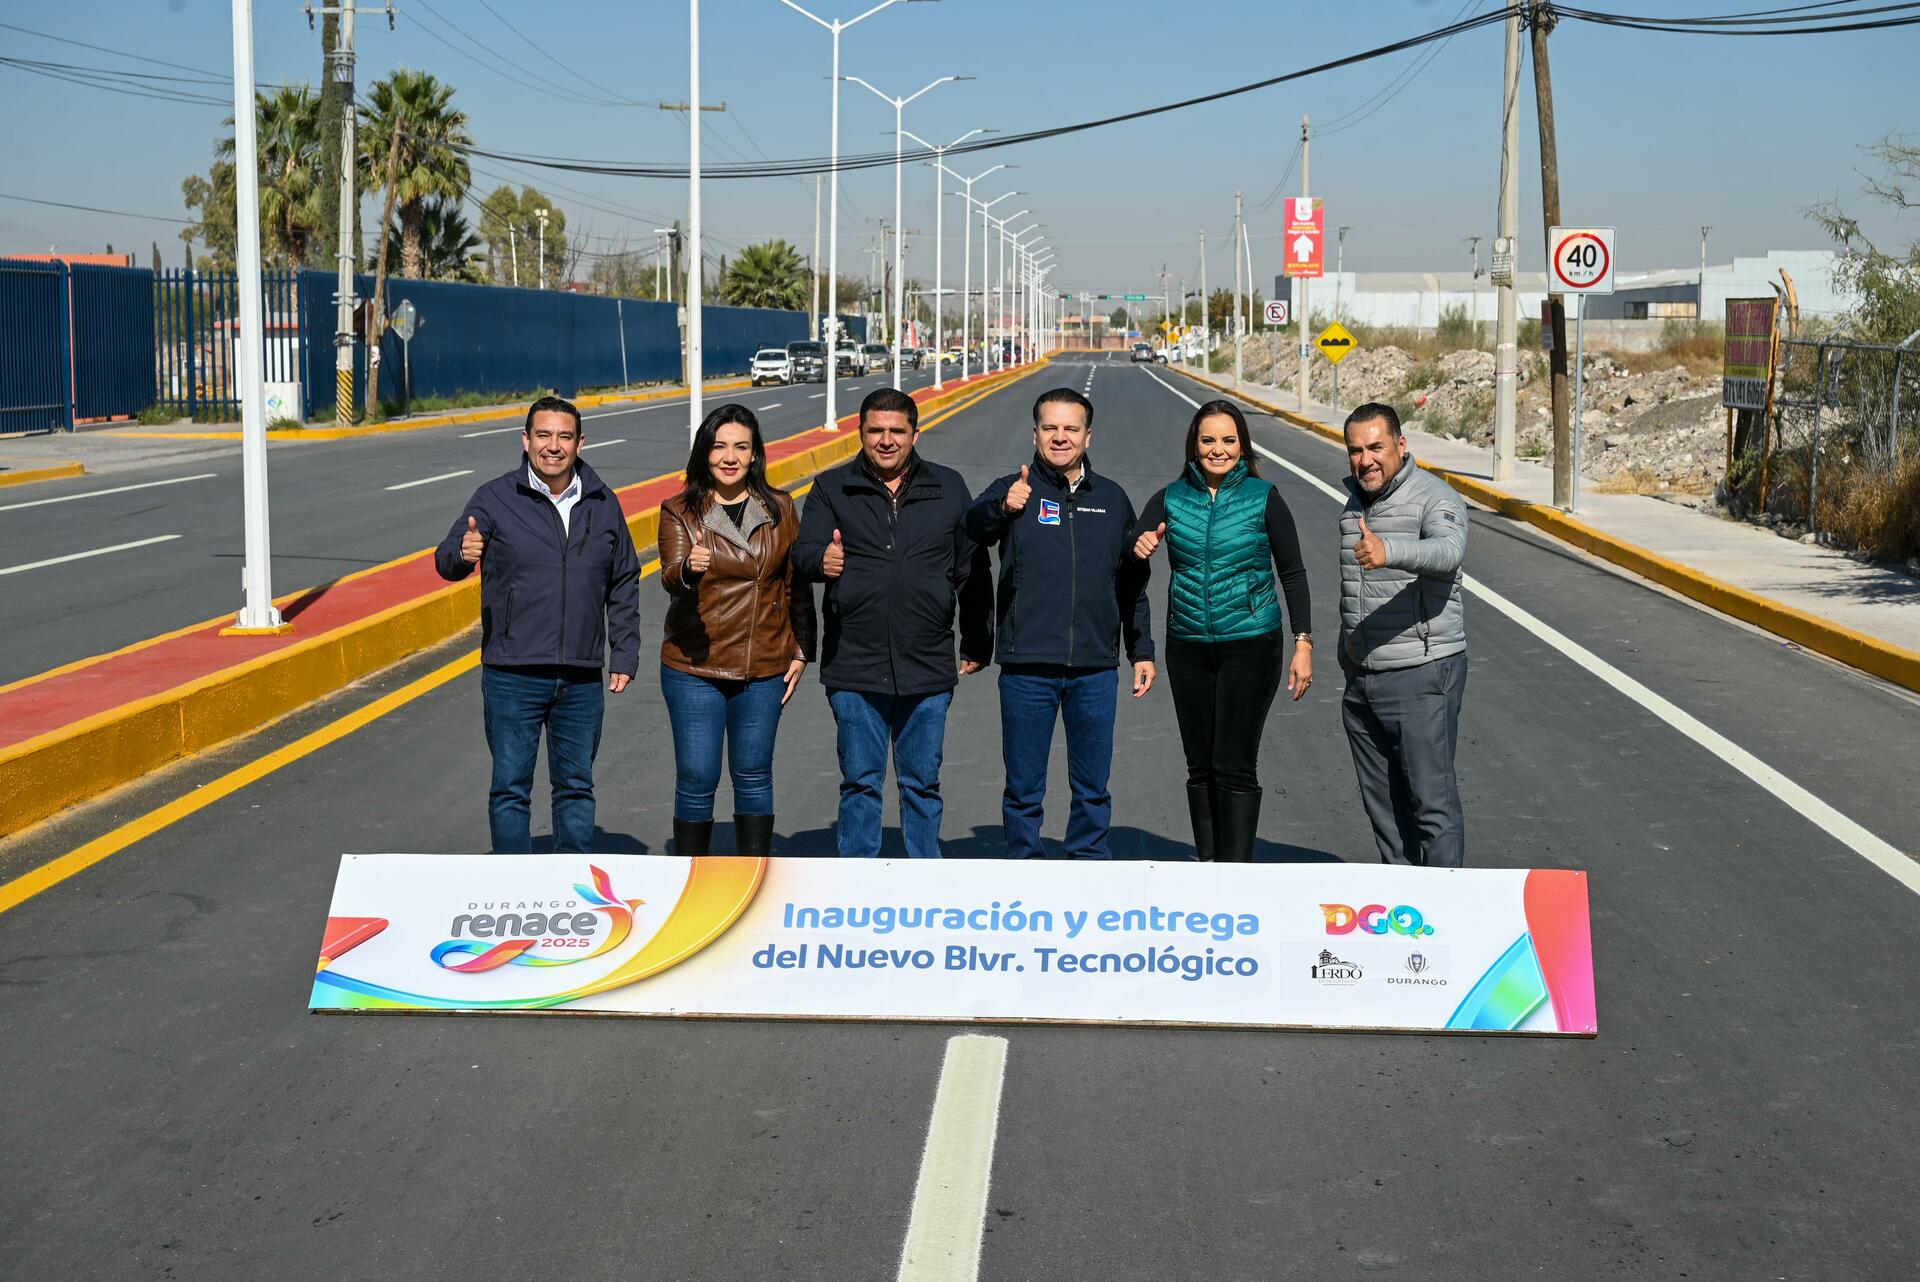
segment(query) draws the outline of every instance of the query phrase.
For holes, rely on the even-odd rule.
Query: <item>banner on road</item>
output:
[[[310,1004],[317,1011],[555,1011],[664,1016],[1081,1022],[1593,1035],[1597,1030],[1586,874],[1560,870],[1444,870],[1336,863],[1251,865],[1127,862],[930,861],[616,855],[491,856],[348,855],[342,859]]]
[[[1725,332],[1723,366],[1723,406],[1737,409],[1764,410],[1772,366],[1773,332],[1777,299],[1727,299],[1725,306]]]

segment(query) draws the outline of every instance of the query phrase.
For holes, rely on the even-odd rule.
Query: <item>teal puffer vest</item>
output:
[[[1271,484],[1249,474],[1243,461],[1226,476],[1212,502],[1198,466],[1190,463],[1187,474],[1167,487],[1164,496],[1171,577],[1168,600],[1168,635],[1187,641],[1216,642],[1245,639],[1277,631],[1283,625],[1265,519]]]

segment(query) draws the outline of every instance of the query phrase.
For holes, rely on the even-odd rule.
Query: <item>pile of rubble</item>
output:
[[[1709,493],[1724,466],[1725,423],[1718,380],[1691,372],[1682,364],[1637,375],[1604,351],[1586,357],[1582,474],[1596,485],[1647,492]],[[1493,440],[1494,357],[1490,351],[1461,350],[1426,361],[1395,346],[1358,349],[1340,365],[1340,402],[1347,407],[1371,400],[1397,405],[1408,426],[1486,446]],[[1542,458],[1551,453],[1552,429],[1546,358],[1539,352],[1524,352],[1520,355],[1516,451],[1523,458]],[[1272,383],[1273,355],[1269,343],[1257,340],[1246,348],[1247,377]],[[1312,396],[1324,403],[1332,399],[1332,368],[1322,360],[1312,362]],[[1293,386],[1297,357],[1282,345],[1279,386]]]

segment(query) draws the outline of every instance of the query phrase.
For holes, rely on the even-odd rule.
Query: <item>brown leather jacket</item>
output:
[[[793,502],[784,492],[777,492],[777,510],[770,513],[761,499],[750,496],[740,527],[713,502],[701,520],[690,514],[684,493],[662,503],[659,524],[660,579],[671,598],[664,626],[661,659],[668,668],[711,679],[742,680],[784,675],[794,658],[813,660],[817,643],[812,586],[798,573],[790,554],[800,527]],[[683,571],[698,530],[713,557],[709,569],[698,575]]]

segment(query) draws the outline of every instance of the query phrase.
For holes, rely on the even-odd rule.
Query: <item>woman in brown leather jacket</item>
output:
[[[799,529],[793,500],[765,480],[765,447],[756,417],[745,407],[731,402],[709,413],[695,434],[682,493],[662,504],[659,524],[660,580],[671,598],[663,631],[660,684],[670,717],[676,761],[673,825],[676,854],[709,854],[723,743],[733,786],[736,854],[769,854],[773,825],[772,761],[778,721],[816,647],[812,586],[798,574],[790,554]]]

